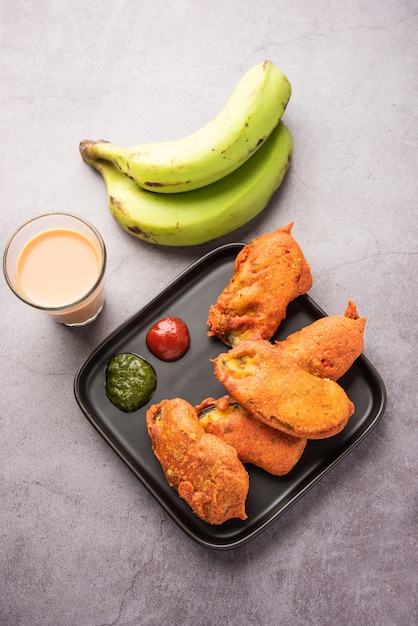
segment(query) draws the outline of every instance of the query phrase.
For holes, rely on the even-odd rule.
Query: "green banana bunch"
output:
[[[106,160],[112,163],[123,173],[145,189],[161,193],[179,193],[193,190],[206,186],[223,178],[239,167],[261,147],[281,119],[291,95],[291,86],[285,75],[270,61],[263,61],[248,71],[237,85],[223,110],[210,122],[189,136],[176,140],[143,144],[128,148],[118,147],[105,140],[85,140],[81,142],[80,149],[83,155],[91,161]]]
[[[248,222],[264,209],[273,194],[280,185],[288,169],[293,149],[293,142],[291,133],[281,120],[269,137],[250,159],[232,172],[218,181],[196,190],[172,194],[159,194],[145,190],[125,175],[111,162],[104,159],[90,158],[88,153],[82,151],[83,159],[100,173],[105,181],[109,207],[112,214],[122,228],[133,236],[150,243],[168,246],[190,246],[204,243],[229,233]]]

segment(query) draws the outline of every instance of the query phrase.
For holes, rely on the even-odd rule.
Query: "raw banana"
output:
[[[258,150],[277,125],[285,110],[291,95],[291,86],[286,76],[270,61],[263,61],[248,71],[237,85],[225,107],[213,120],[189,136],[177,140],[149,143],[127,148],[119,147],[105,140],[83,140],[80,145],[80,150],[91,160],[103,159],[110,161],[122,172],[143,188],[161,193],[177,193],[194,190],[212,183],[226,176],[240,166]]]
[[[248,222],[265,208],[273,194],[280,185],[288,169],[293,149],[292,135],[281,120],[276,128],[260,149],[238,169],[220,180],[197,190],[173,194],[158,194],[143,189],[119,171],[113,163],[105,160],[89,159],[84,152],[83,159],[101,174],[106,184],[108,202],[111,213],[123,229],[132,235],[149,243],[170,246],[190,246],[204,243],[229,233]]]

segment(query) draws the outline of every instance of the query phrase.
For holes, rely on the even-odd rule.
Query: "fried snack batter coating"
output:
[[[154,453],[161,465],[168,482],[189,505],[197,516],[209,524],[218,525],[232,518],[247,519],[245,504],[249,488],[249,477],[234,448],[212,434],[207,434],[199,422],[195,409],[186,401],[179,398],[164,400],[148,409],[146,416],[146,422]]]
[[[298,296],[307,292],[313,283],[310,267],[305,258],[300,247],[291,234],[293,223],[258,237],[242,248],[235,260],[231,280],[219,296],[216,303],[210,306],[207,323],[209,327],[208,336],[216,336],[228,346],[234,346],[244,339],[271,339],[281,322],[285,317],[288,304]]]
[[[363,337],[366,318],[360,318],[354,302],[349,300],[344,316],[329,316],[319,319],[298,331],[288,336],[284,341],[276,342],[277,347],[285,351],[286,356],[297,362],[301,368],[310,373],[321,378],[328,378],[335,381],[343,376],[363,351],[364,341]]]
[[[221,354],[213,360],[215,377],[225,386],[227,390],[253,417],[270,426],[294,436],[310,439],[321,439],[333,436],[344,428],[354,411],[354,406],[341,386],[335,381],[319,378],[302,369],[297,362],[287,358],[285,352],[265,340],[247,340],[240,343],[226,353]]]
[[[196,408],[200,423],[207,432],[217,436],[235,448],[242,463],[248,463],[258,466],[272,475],[281,476],[288,474],[300,459],[305,449],[307,442],[306,438],[297,438],[270,427],[254,418],[228,394],[219,399],[208,398],[202,401]]]

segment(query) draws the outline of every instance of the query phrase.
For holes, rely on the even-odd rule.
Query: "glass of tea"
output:
[[[5,248],[3,259],[3,270],[7,283],[16,296],[29,305],[68,326],[83,326],[95,320],[103,308],[106,261],[106,250],[104,242],[100,234],[94,226],[81,217],[65,213],[50,213],[35,217],[25,223],[12,235]]]

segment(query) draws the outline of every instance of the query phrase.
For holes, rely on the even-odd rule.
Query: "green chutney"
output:
[[[129,412],[136,411],[147,403],[151,398],[156,388],[156,376],[155,371],[151,365],[139,356],[131,353],[120,353],[113,356],[109,361],[106,367],[106,393],[110,401],[121,410],[125,412]]]

